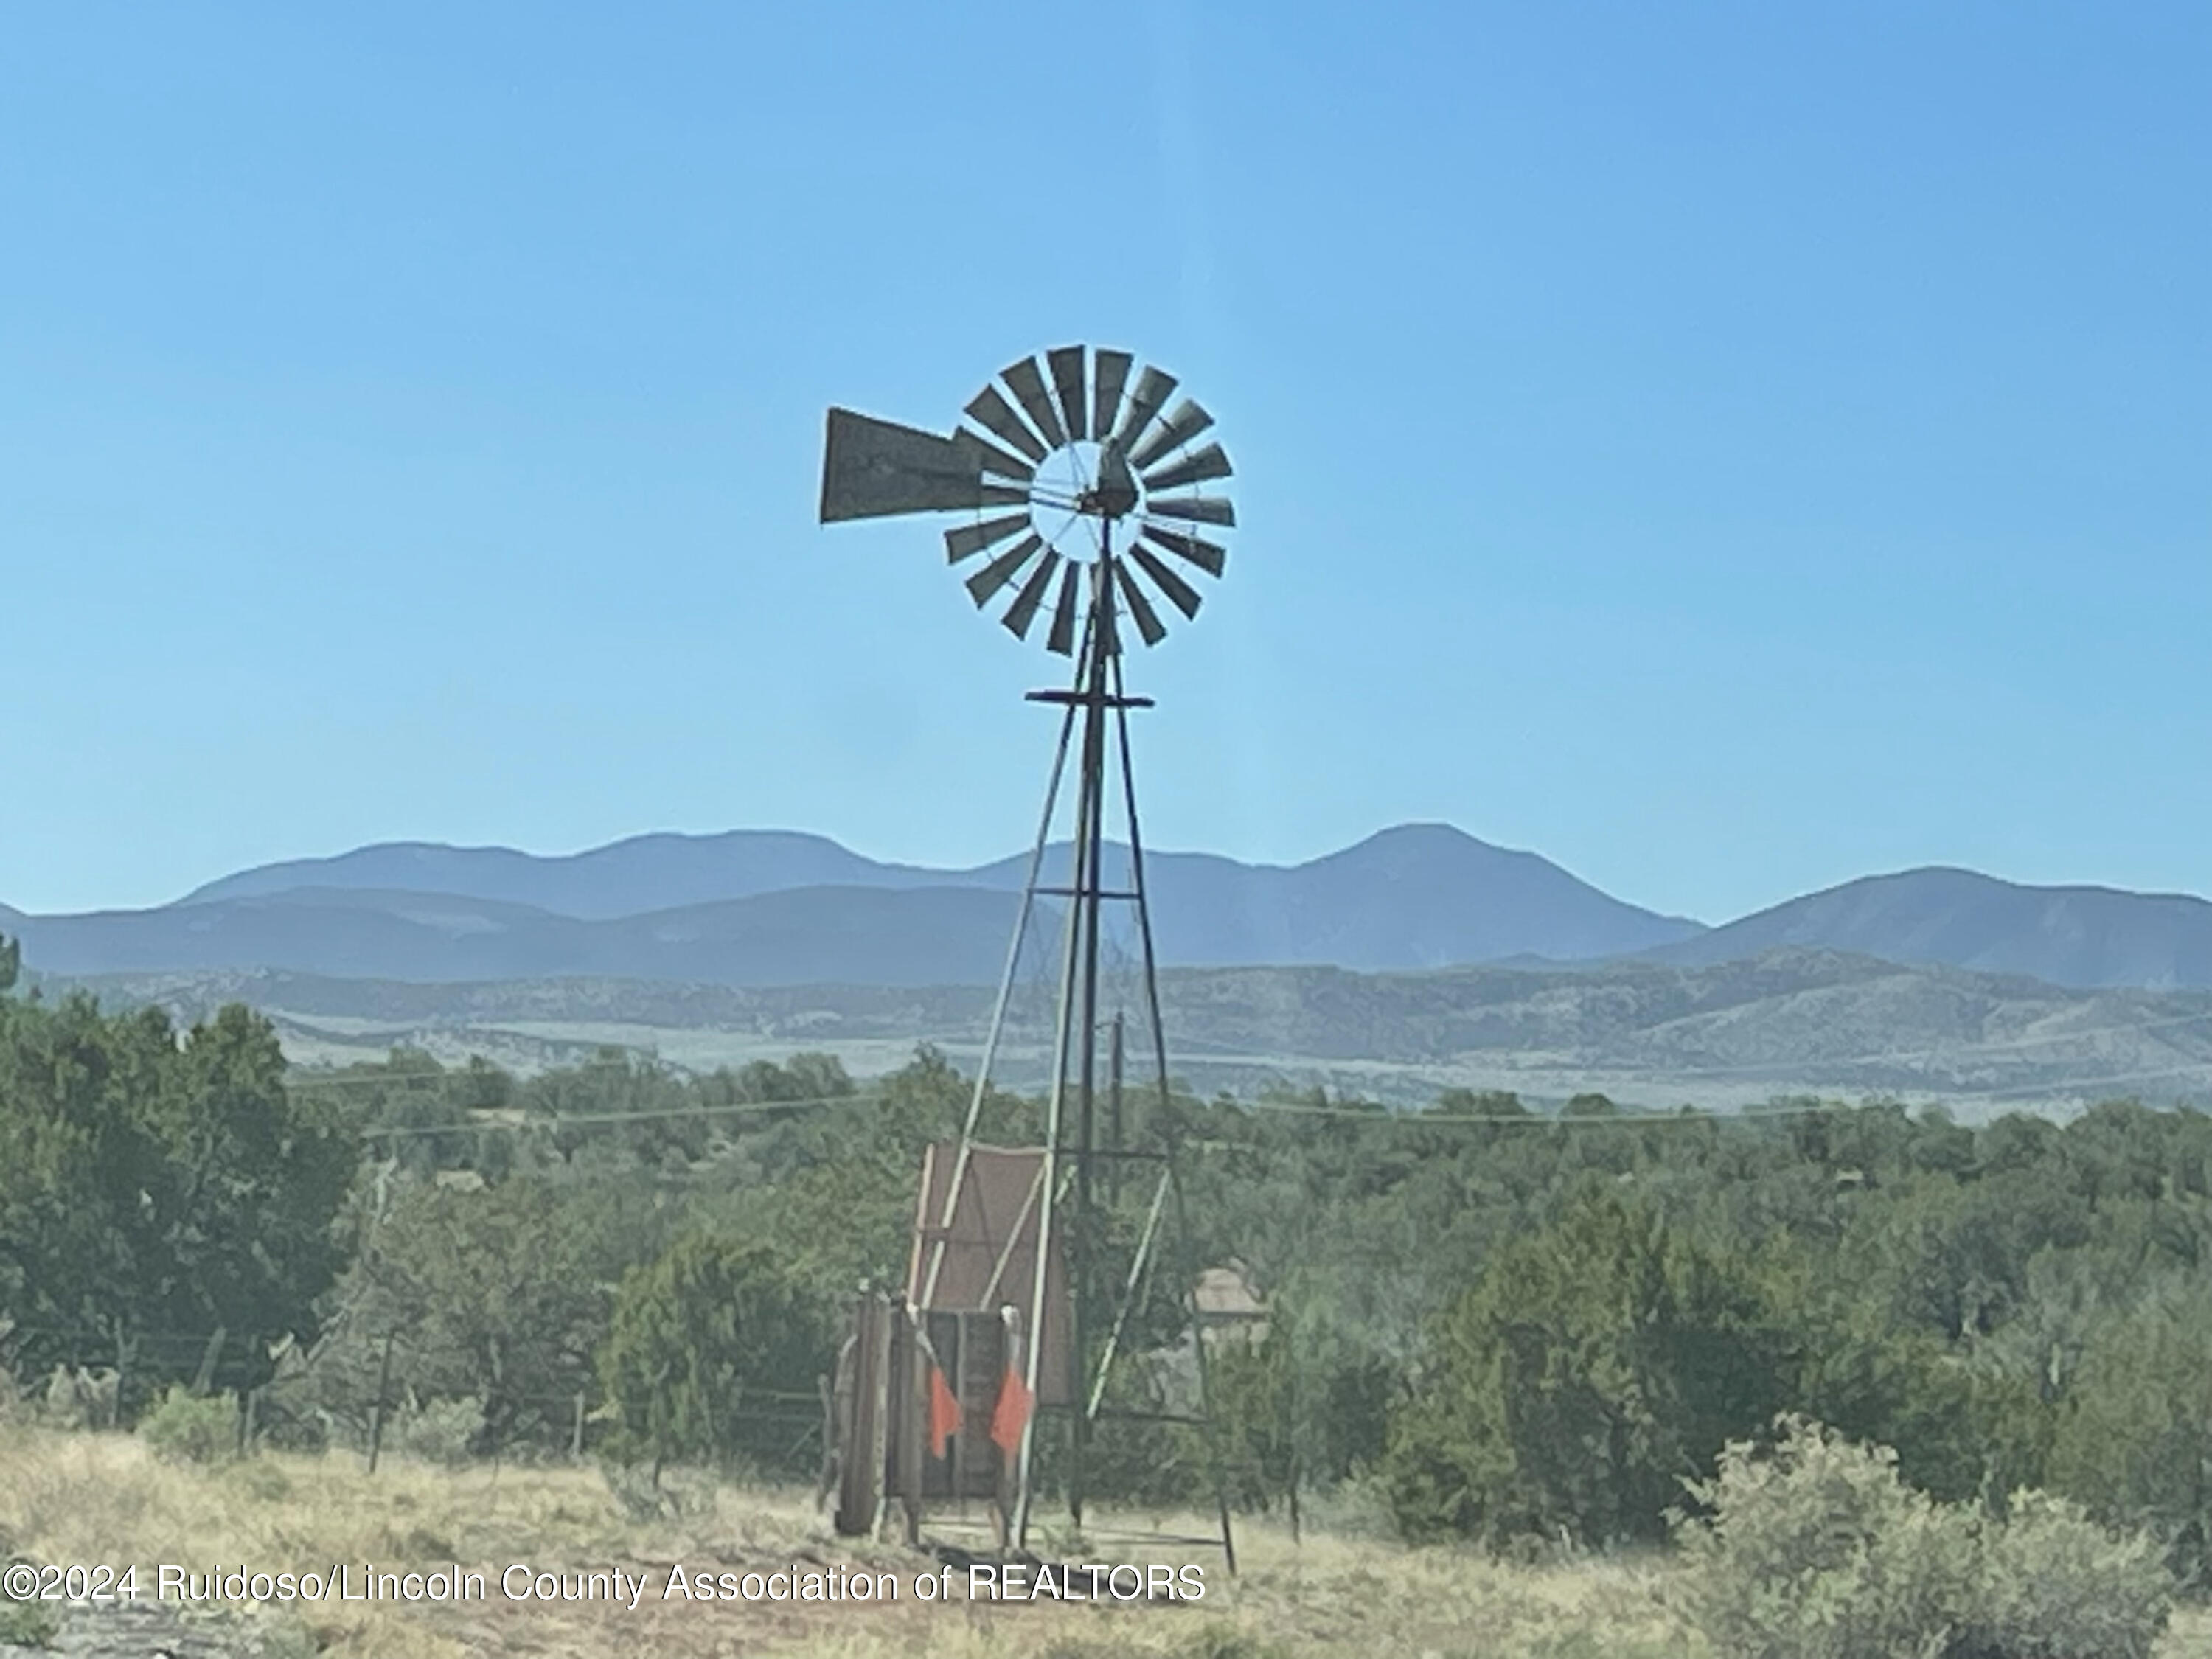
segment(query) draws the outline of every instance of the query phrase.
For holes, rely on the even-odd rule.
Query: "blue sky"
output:
[[[2184,6],[1128,6],[18,7],[0,61],[0,901],[35,910],[158,902],[238,866],[404,837],[569,850],[647,829],[806,828],[882,857],[966,862],[1011,851],[1033,823],[1050,732],[1021,693],[1060,671],[973,612],[926,524],[814,525],[822,410],[835,402],[937,428],[1017,355],[1077,339],[1126,345],[1175,370],[1220,416],[1243,527],[1207,611],[1140,662],[1139,777],[1152,842],[1289,861],[1413,818],[1536,849],[1626,899],[1713,921],[1867,872],[1944,861],[2021,879],[2212,890],[2212,15]]]

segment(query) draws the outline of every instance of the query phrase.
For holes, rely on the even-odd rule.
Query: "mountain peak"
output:
[[[2129,985],[2153,988],[2212,985],[2212,903],[2188,895],[2140,893],[2094,885],[2040,886],[2019,884],[1963,868],[1936,866],[1863,877],[1764,909],[1691,939],[1672,943],[1648,954],[1681,963],[1714,963],[1784,946],[1826,946],[1914,965],[1938,965],[2027,976],[2061,986],[2090,988]]]

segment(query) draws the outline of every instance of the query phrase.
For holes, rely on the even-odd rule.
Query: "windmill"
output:
[[[947,1293],[946,1253],[977,1165],[976,1125],[1001,1042],[1021,945],[1041,895],[1065,901],[1043,1141],[1014,1232],[1031,1231],[1019,1316],[1022,1400],[1064,1403],[1071,1423],[1067,1493],[1072,1516],[1081,1525],[1086,1448],[1105,1405],[1106,1383],[1171,1200],[1179,1233],[1182,1198],[1167,1152],[1133,1153],[1120,1144],[1121,1025],[1111,1027],[1109,1146],[1101,1146],[1101,911],[1109,902],[1133,907],[1157,1095],[1165,1103],[1169,1083],[1128,735],[1128,711],[1152,705],[1124,690],[1124,636],[1156,646],[1168,632],[1164,611],[1194,619],[1203,603],[1197,580],[1221,578],[1236,514],[1219,486],[1232,472],[1206,410],[1178,391],[1176,378],[1121,350],[1070,345],[1012,362],[965,404],[963,422],[944,435],[835,408],[829,410],[820,514],[823,523],[928,513],[968,515],[942,532],[946,553],[979,610],[992,611],[1016,639],[1030,640],[1042,618],[1044,648],[1073,662],[1071,684],[1028,695],[1062,710],[1058,741],[1017,921],[966,1120],[944,1180],[926,1168],[908,1304],[921,1311],[938,1308]],[[1147,1157],[1159,1164],[1153,1196],[1117,1308],[1097,1282],[1097,1169]],[[1010,1465],[1009,1542],[1025,1544],[1038,1425],[1026,1414]],[[1069,877],[1064,886],[1041,879],[1073,745],[1076,759]],[[1127,848],[1127,886],[1107,884],[1107,806],[1118,793]],[[1212,1448],[1206,1348],[1194,1296],[1190,1305],[1201,1424]],[[1221,1544],[1233,1570],[1233,1541],[1215,1461]],[[994,1296],[1018,1239],[1008,1237],[984,1291]],[[1066,1336],[1056,1335],[1057,1297],[1065,1294]],[[1065,1379],[1047,1365],[1064,1343]],[[1065,1253],[1066,1292],[1053,1265]]]

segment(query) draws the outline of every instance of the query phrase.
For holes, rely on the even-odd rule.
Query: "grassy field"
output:
[[[815,1654],[862,1659],[909,1653],[986,1659],[1103,1659],[1124,1654],[1232,1659],[1314,1655],[1482,1656],[1482,1659],[1694,1659],[1706,1650],[1668,1611],[1664,1562],[1590,1559],[1514,1566],[1457,1550],[1410,1550],[1387,1541],[1310,1529],[1302,1545],[1264,1522],[1244,1526],[1243,1573],[1231,1582],[1206,1551],[1171,1549],[1121,1558],[1206,1565],[1204,1600],[1176,1606],[995,1605],[962,1599],[931,1606],[913,1598],[913,1576],[936,1565],[904,1549],[838,1541],[805,1498],[673,1478],[667,1510],[651,1516],[635,1492],[625,1503],[594,1468],[483,1467],[449,1470],[396,1460],[369,1478],[356,1458],[272,1455],[210,1468],[161,1462],[132,1437],[0,1428],[0,1547],[40,1562],[137,1563],[145,1586],[161,1565],[301,1572],[349,1565],[356,1589],[368,1571],[429,1571],[450,1563],[486,1577],[487,1600],[455,1604],[353,1601],[195,1611],[191,1620],[219,1652],[446,1659],[462,1655],[527,1656]],[[731,1604],[663,1597],[671,1570],[763,1573],[793,1565],[896,1573],[896,1603]],[[617,1569],[647,1582],[638,1603],[509,1601],[499,1577],[512,1564],[568,1575]],[[2169,1632],[2160,1659],[2212,1659],[2212,1618],[2191,1611]]]
[[[454,1471],[394,1461],[369,1478],[356,1458],[269,1456],[216,1468],[164,1464],[131,1437],[0,1429],[0,1534],[9,1549],[43,1562],[137,1562],[145,1583],[161,1564],[301,1572],[331,1565],[428,1570],[451,1561],[487,1576],[489,1600],[460,1605],[324,1602],[234,1616],[283,1650],[361,1656],[738,1654],[1039,1656],[1103,1659],[1110,1655],[1425,1654],[1668,1656],[1698,1651],[1661,1604],[1661,1572],[1648,1565],[1585,1564],[1546,1570],[1502,1567],[1472,1556],[1311,1534],[1297,1547],[1277,1528],[1246,1527],[1242,1577],[1230,1582],[1208,1552],[1167,1550],[1148,1559],[1206,1566],[1205,1599],[1182,1606],[921,1603],[910,1595],[913,1575],[935,1564],[907,1550],[838,1541],[803,1497],[673,1480],[676,1513],[641,1520],[595,1469],[474,1468]],[[672,1565],[723,1571],[770,1571],[794,1563],[896,1572],[902,1593],[896,1604],[711,1605],[660,1598]],[[498,1575],[512,1563],[569,1573],[619,1568],[648,1580],[639,1605],[511,1603],[500,1594]]]

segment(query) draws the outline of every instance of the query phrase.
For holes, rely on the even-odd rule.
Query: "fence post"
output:
[[[373,1476],[377,1468],[383,1429],[394,1333],[388,1329],[380,1359],[375,1397],[373,1401],[367,1472]]]
[[[216,1328],[205,1348],[191,1388],[194,1396],[204,1396],[210,1392],[227,1336],[227,1327],[219,1323]]]

